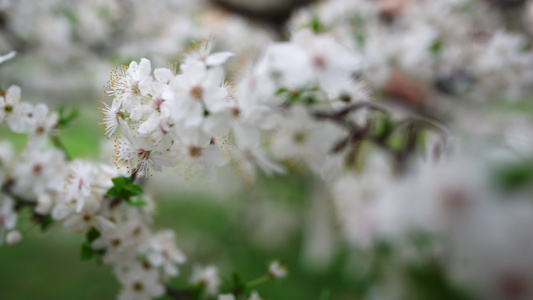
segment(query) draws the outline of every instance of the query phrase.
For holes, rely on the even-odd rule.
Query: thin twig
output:
[[[50,138],[55,147],[56,147],[61,150],[64,154],[67,161],[69,161],[72,159],[64,145],[59,137],[56,133],[48,135]]]

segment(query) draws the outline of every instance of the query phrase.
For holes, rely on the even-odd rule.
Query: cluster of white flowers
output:
[[[267,148],[275,158],[287,162],[302,163],[314,172],[325,177],[340,170],[343,156],[334,154],[335,144],[348,134],[344,129],[336,124],[318,119],[315,114],[336,112],[356,106],[371,103],[365,84],[354,77],[360,69],[360,58],[352,51],[331,35],[313,33],[309,30],[303,29],[293,33],[290,41],[277,43],[268,46],[255,65],[238,84],[235,95],[238,105],[239,115],[243,121],[269,135]],[[364,125],[368,113],[363,106],[359,113],[350,115],[349,120],[355,127]],[[235,129],[236,144],[242,144],[245,137]]]
[[[101,255],[103,262],[114,265],[116,275],[123,286],[118,299],[152,299],[165,293],[164,283],[171,277],[179,274],[177,266],[186,262],[186,257],[176,245],[174,232],[169,230],[157,231],[151,228],[151,216],[154,212],[154,203],[147,195],[136,197],[130,203],[123,199],[111,197],[105,193],[113,186],[112,178],[120,178],[116,169],[111,166],[79,159],[67,161],[63,150],[51,147],[47,142],[48,135],[55,135],[59,120],[58,113],[49,113],[47,105],[42,104],[32,105],[21,100],[21,94],[19,86],[12,86],[0,96],[1,109],[0,122],[4,120],[13,132],[28,134],[28,142],[21,154],[16,154],[11,144],[6,142],[0,143],[0,181],[2,188],[0,195],[0,243],[16,244],[22,239],[21,228],[17,229],[18,212],[26,206],[31,208],[35,221],[45,227],[45,219],[60,221],[65,228],[87,236],[88,240],[84,246],[87,258],[96,255]],[[139,208],[136,204],[143,204]]]
[[[165,281],[179,274],[177,266],[186,262],[186,256],[175,246],[175,234],[172,230],[154,231],[150,226],[155,204],[149,196],[135,193],[129,196],[109,194],[112,189],[124,184],[129,185],[137,177],[147,177],[153,171],[162,171],[162,166],[188,165],[196,167],[208,181],[216,178],[216,167],[226,164],[234,151],[249,164],[258,166],[270,173],[284,171],[283,167],[267,157],[259,147],[259,130],[240,116],[241,109],[233,97],[232,86],[225,81],[222,65],[234,55],[229,52],[211,53],[213,41],[204,41],[188,52],[177,73],[176,67],[156,69],[152,77],[150,61],[144,59],[112,72],[108,93],[113,97],[112,103],[101,108],[105,135],[111,138],[116,132],[114,161],[116,167],[80,159],[68,160],[64,149],[53,147],[46,141],[59,139],[57,129],[61,120],[58,114],[50,111],[45,104],[32,105],[22,101],[19,86],[12,86],[1,96],[2,116],[12,131],[29,135],[27,145],[18,156],[9,143],[2,143],[0,148],[1,210],[2,241],[6,240],[10,244],[17,244],[23,238],[17,227],[18,211],[26,206],[30,207],[36,221],[42,225],[53,220],[61,222],[65,228],[86,236],[81,258],[86,259],[97,256],[105,263],[113,265],[117,277],[123,286],[118,299],[153,299],[166,293]],[[195,268],[190,284],[201,283],[206,295],[217,296],[219,283],[216,267]],[[276,278],[286,277],[286,271],[276,262],[269,270],[270,276]],[[239,148],[230,145],[230,130],[234,131],[243,146]],[[257,294],[252,294],[251,299],[258,299]],[[11,54],[0,59],[9,59]]]
[[[459,104],[446,110],[450,118],[441,117],[442,111],[428,104],[429,96],[477,100],[519,100],[533,92],[533,52],[525,46],[528,37],[504,30],[499,15],[484,2],[473,0],[419,1],[385,0],[329,0],[307,8],[292,17],[288,41],[268,43],[253,63],[242,52],[233,51],[215,52],[213,38],[194,43],[177,64],[153,69],[151,61],[145,58],[117,67],[111,74],[106,93],[111,99],[101,107],[104,136],[114,139],[114,166],[67,158],[64,150],[50,147],[46,140],[50,136],[56,140],[60,116],[43,104],[32,105],[21,100],[20,87],[12,86],[0,93],[0,124],[4,121],[12,131],[29,134],[27,147],[17,156],[8,143],[0,143],[0,243],[16,244],[23,237],[17,227],[18,210],[29,205],[37,221],[45,224],[46,217],[60,222],[68,229],[85,235],[84,256],[95,256],[112,265],[123,287],[118,299],[153,299],[169,292],[164,284],[179,273],[178,266],[187,260],[175,243],[175,234],[172,230],[157,231],[150,227],[155,204],[135,183],[167,168],[196,169],[207,181],[217,180],[217,168],[230,164],[245,181],[253,184],[259,171],[269,176],[297,170],[312,174],[323,194],[333,200],[319,207],[332,208],[345,242],[352,249],[370,251],[383,242],[393,245],[407,264],[427,257],[419,254],[411,238],[419,233],[435,238],[430,254],[447,276],[489,299],[533,299],[531,262],[533,210],[531,203],[533,144],[531,120],[517,113],[504,121],[495,122],[479,102],[479,113],[464,112]],[[190,283],[202,287],[204,295],[224,300],[238,299],[259,300],[259,293],[248,290],[246,294],[219,294],[220,281],[216,267],[195,268]],[[422,115],[390,105],[382,94],[369,92],[374,87],[424,109]],[[264,278],[284,278],[287,270],[274,260]],[[384,290],[394,298],[406,298],[399,279]],[[225,80],[232,61],[240,62],[240,75],[233,84]],[[165,5],[148,8],[144,5],[134,6],[155,15]],[[430,118],[447,119],[446,126]],[[113,12],[113,1],[103,5]],[[14,56],[10,54],[0,57],[1,62]],[[184,4],[189,10],[201,4]],[[108,40],[108,36],[85,38]],[[156,23],[166,30],[179,30]],[[147,30],[145,37],[155,36]],[[251,45],[262,47],[257,40]]]
[[[206,42],[194,52],[190,54],[180,66],[180,74],[168,68],[157,68],[152,78],[150,60],[142,59],[140,63],[134,62],[113,74],[108,87],[113,98],[111,106],[105,105],[102,110],[105,129],[108,136],[113,135],[115,131],[120,130],[120,134],[115,141],[115,163],[118,168],[125,168],[126,173],[148,177],[151,171],[161,171],[162,166],[175,166],[179,160],[184,164],[196,166],[205,177],[211,180],[216,178],[215,166],[225,165],[228,160],[223,151],[228,129],[223,127],[225,119],[224,113],[231,111],[232,101],[230,92],[231,86],[224,82],[224,72],[221,65],[234,54],[226,52],[209,54],[212,43]]]
[[[531,185],[510,191],[494,178],[530,162],[515,154],[516,149],[509,147],[495,157],[487,154],[485,150],[477,153],[485,153],[482,158],[467,153],[450,157],[437,164],[424,164],[417,167],[408,174],[401,177],[395,176],[387,166],[383,157],[372,157],[362,174],[348,173],[339,178],[333,187],[335,205],[345,237],[354,248],[369,249],[384,241],[391,243],[401,252],[404,260],[415,261],[421,257],[416,255],[409,240],[417,233],[429,234],[436,239],[431,251],[454,280],[478,293],[485,298],[502,299],[527,299],[533,295],[530,284],[533,275],[529,269],[522,266],[530,264],[533,257],[528,249],[532,246],[533,236],[529,231],[533,218],[533,208],[530,197]],[[514,167],[505,169],[509,164]]]
[[[153,171],[162,171],[162,167],[196,168],[206,179],[212,181],[216,179],[216,167],[230,162],[247,181],[254,181],[257,168],[268,174],[286,172],[285,163],[300,165],[324,177],[341,172],[346,151],[333,151],[337,143],[348,135],[349,131],[329,120],[321,120],[316,114],[328,115],[346,110],[349,117],[346,121],[356,128],[368,126],[366,104],[371,104],[364,84],[356,80],[355,75],[360,69],[360,60],[349,49],[329,35],[317,35],[306,29],[295,33],[291,41],[272,44],[242,78],[237,89],[225,82],[223,66],[234,55],[229,52],[212,52],[212,40],[206,40],[194,45],[185,55],[184,61],[177,66],[152,70],[151,62],[145,58],[113,70],[106,92],[113,99],[102,107],[104,135],[115,138],[114,163],[124,175],[149,178]],[[216,294],[218,282],[202,278],[213,272],[206,268],[204,272],[197,271],[192,282],[203,282],[208,294]],[[269,276],[275,278],[286,277],[286,271],[276,261],[269,269]],[[115,231],[107,240],[102,237],[94,242],[110,248],[120,231]],[[116,253],[108,250],[104,257],[124,257],[124,251]],[[351,109],[359,105],[361,110],[351,114]]]
[[[328,31],[342,39],[364,57],[364,75],[377,88],[392,90],[399,74],[404,81],[413,82],[437,94],[484,101],[506,99],[512,100],[521,99],[532,92],[533,80],[533,53],[528,48],[528,36],[504,29],[497,13],[489,8],[487,1],[467,0],[426,1],[382,0],[375,1],[359,0],[332,0],[322,2],[311,8],[304,8],[291,19],[291,28],[297,28],[314,23],[318,30]]]
[[[176,247],[174,233],[170,231],[154,231],[150,227],[154,204],[146,195],[142,200],[145,205],[140,208],[124,202],[118,202],[106,195],[106,191],[113,186],[111,179],[119,175],[112,167],[81,160],[66,161],[62,151],[44,146],[39,148],[26,149],[19,157],[15,157],[8,145],[2,144],[2,162],[0,172],[3,184],[1,217],[2,231],[9,230],[7,242],[11,244],[20,241],[20,234],[14,236],[12,230],[16,229],[17,213],[25,204],[31,207],[36,217],[41,219],[48,217],[63,223],[64,227],[80,234],[97,235],[87,246],[87,251],[102,253],[103,262],[114,264],[117,276],[124,286],[119,299],[150,299],[160,296],[164,293],[164,282],[178,273],[177,265],[184,263],[186,259],[185,255]]]
[[[46,93],[63,97],[78,93],[83,90],[89,93],[100,87],[105,80],[106,71],[117,62],[110,62],[111,57],[122,59],[141,56],[150,57],[158,66],[176,60],[181,52],[193,41],[219,36],[218,47],[230,50],[239,55],[240,61],[245,60],[259,52],[261,47],[276,37],[272,29],[259,26],[247,19],[228,12],[206,0],[195,0],[177,1],[168,0],[151,3],[136,0],[120,1],[85,0],[78,3],[62,0],[4,0],[0,5],[3,23],[0,33],[0,52],[5,52],[15,49],[23,51],[17,60],[8,65],[10,80],[14,77],[26,82],[28,86],[25,90],[30,95]],[[20,71],[29,68],[33,71],[29,72]],[[47,76],[53,73],[54,80]],[[54,32],[53,37],[49,36],[49,32]]]
[[[195,166],[206,179],[213,181],[216,177],[216,166],[224,165],[232,158],[239,171],[251,178],[255,177],[255,168],[259,167],[267,174],[284,172],[284,168],[271,158],[303,162],[318,174],[327,174],[339,170],[341,156],[330,155],[335,145],[345,134],[341,128],[315,118],[312,113],[338,111],[355,104],[369,101],[364,85],[353,78],[359,67],[358,57],[329,35],[316,35],[306,29],[295,33],[291,42],[275,43],[268,47],[258,61],[244,77],[235,91],[231,85],[225,82],[222,65],[234,55],[228,52],[211,53],[212,41],[201,42],[186,53],[184,61],[176,71],[171,68],[156,68],[152,77],[150,61],[146,59],[124,66],[113,73],[108,88],[113,100],[110,105],[105,104],[102,111],[106,135],[111,136],[118,131],[115,148],[115,163],[119,168],[124,167],[128,174],[135,173],[147,177],[150,171],[161,171],[162,166],[173,167],[177,164]],[[260,147],[265,134],[270,140],[266,151]],[[352,120],[357,123],[364,122],[365,114],[360,114]]]

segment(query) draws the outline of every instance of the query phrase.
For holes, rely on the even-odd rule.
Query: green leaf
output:
[[[240,275],[239,277],[238,273],[234,272],[232,278],[234,286],[235,285],[239,285],[243,282],[240,279]]]
[[[386,115],[385,115],[381,118],[377,119],[375,127],[376,133],[376,135],[383,139],[387,139],[390,136],[393,131],[395,126],[394,122],[390,116]]]
[[[114,185],[105,193],[109,196],[117,198],[121,198],[129,202],[130,202],[131,197],[138,196],[143,194],[143,190],[141,186],[137,184],[133,184],[131,178],[121,176],[123,177],[118,177],[111,179]]]
[[[78,117],[80,113],[78,109],[72,109],[70,112],[66,113],[64,108],[60,107],[58,110],[59,116],[58,126],[59,128],[63,128],[67,127],[69,123]]]
[[[317,15],[313,15],[311,20],[310,27],[314,33],[319,33],[324,31],[325,27],[322,23]]]
[[[533,162],[524,162],[522,163],[516,163],[510,164],[503,166],[498,167],[494,173],[495,180],[499,187],[505,191],[510,191],[519,189],[524,187],[533,183]]]
[[[287,93],[287,101],[290,103],[294,103],[299,101],[301,94],[301,92],[297,91],[289,91],[291,92]]]
[[[191,285],[187,290],[189,291],[190,299],[201,299],[202,294],[203,294],[205,289],[205,285],[201,282]]]
[[[101,236],[101,233],[96,229],[97,228],[91,227],[87,233],[86,235],[87,241],[87,242],[91,243],[99,237]]]
[[[132,180],[126,177],[122,176],[120,177],[112,178],[112,181],[115,187],[120,188],[124,187],[128,182],[132,182],[130,181]]]
[[[40,226],[41,230],[43,233],[47,231],[51,226],[54,222],[53,217],[52,219],[51,215],[44,215],[40,221]]]
[[[238,274],[238,273],[234,272],[232,278],[232,286],[231,290],[234,295],[237,296],[242,295],[244,292],[246,287],[245,283],[243,283]]]
[[[134,200],[127,201],[127,203],[133,206],[140,207],[147,206],[145,205],[148,203],[141,199],[136,200],[138,201],[132,201]]]
[[[437,39],[430,45],[429,49],[432,53],[436,55],[441,53],[443,49],[444,44],[442,40],[438,39]]]
[[[95,252],[92,248],[90,243],[88,242],[83,242],[81,246],[81,260],[84,261],[88,261],[94,256]]]
[[[307,96],[309,97],[305,97],[301,100],[303,100],[303,104],[304,103],[307,105],[312,105],[317,102],[315,98],[313,97]]]
[[[120,197],[121,190],[119,188],[113,187],[111,188],[107,191],[107,195],[113,197]]]
[[[284,93],[288,91],[286,88],[280,88],[276,91],[276,95],[279,95]]]
[[[137,196],[142,194],[143,192],[143,190],[140,185],[134,184],[129,184],[131,185],[127,186],[127,190],[130,194],[132,196]]]
[[[92,227],[91,227],[85,235],[86,239],[82,244],[81,247],[81,260],[83,261],[87,261],[92,259],[95,255],[99,255],[100,256],[104,254],[106,250],[94,250],[91,246],[92,242],[101,236],[101,234],[96,228]]]

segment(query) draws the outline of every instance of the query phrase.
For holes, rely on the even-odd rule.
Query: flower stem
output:
[[[65,155],[66,160],[69,161],[72,159],[65,147],[60,138],[57,134],[50,134],[49,136],[54,146],[61,150],[62,150]]]
[[[33,229],[39,224],[37,223],[33,223],[30,227],[23,231],[22,234],[24,235],[31,231]]]
[[[261,284],[267,281],[271,278],[268,274],[266,274],[258,278],[248,282],[246,285],[248,288],[252,288]]]

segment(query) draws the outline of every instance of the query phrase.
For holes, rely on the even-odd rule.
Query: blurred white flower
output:
[[[118,296],[118,300],[150,300],[164,295],[165,291],[164,285],[159,281],[159,277],[156,269],[144,267],[141,263],[130,263],[123,265],[118,265],[116,273],[122,285],[122,289]]]
[[[0,231],[7,230],[11,230],[15,228],[17,222],[18,216],[14,208],[15,202],[9,197],[0,193]]]
[[[19,243],[22,239],[22,234],[17,230],[13,230],[9,232],[8,232],[6,237],[6,241],[8,245],[15,245]]]
[[[15,132],[20,133],[27,133],[31,131],[31,120],[29,115],[32,111],[32,106],[28,103],[22,102],[21,97],[21,91],[19,86],[11,85],[5,93],[0,91],[0,123],[4,120],[8,123],[9,127]]]
[[[279,261],[275,260],[269,265],[268,272],[269,276],[273,277],[274,278],[285,278],[288,274],[288,273],[287,269],[283,266],[281,265]]]
[[[218,294],[218,291],[220,283],[220,279],[218,275],[218,269],[214,266],[205,266],[207,267],[194,266],[192,274],[190,280],[189,280],[191,284],[201,284],[203,287],[206,294],[210,296],[214,296]]]

